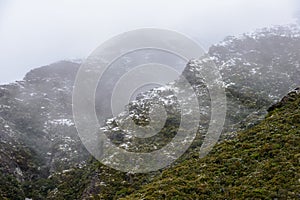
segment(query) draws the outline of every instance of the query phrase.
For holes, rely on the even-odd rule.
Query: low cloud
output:
[[[295,16],[300,16],[295,4],[300,4],[293,0],[246,0],[242,1],[238,0],[191,0],[179,1],[167,0],[163,1],[155,0],[150,1],[130,0],[124,1],[120,0],[104,1],[89,0],[85,1],[73,0],[52,0],[46,1],[30,0],[26,1],[6,0],[0,2],[0,64],[1,68],[0,83],[9,82],[22,78],[26,72],[33,68],[63,59],[84,58],[103,41],[121,32],[144,27],[154,27],[171,29],[185,33],[201,43],[206,48],[222,39],[227,35],[238,34],[243,32],[270,25],[292,23]]]

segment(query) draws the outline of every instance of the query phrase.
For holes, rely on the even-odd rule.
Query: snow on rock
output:
[[[66,126],[70,127],[75,125],[73,121],[74,120],[68,119],[53,119],[55,120],[50,120],[46,122],[46,124],[50,124],[57,125]]]

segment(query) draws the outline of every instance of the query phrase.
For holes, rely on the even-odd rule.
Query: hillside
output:
[[[209,155],[203,159],[199,159],[199,155],[195,153],[192,158],[183,162],[172,168],[166,170],[152,182],[148,184],[124,199],[209,199],[300,199],[300,94],[299,88],[283,98],[281,102],[270,108],[269,112],[265,119],[259,124],[248,130],[238,133],[235,139],[218,144]]]

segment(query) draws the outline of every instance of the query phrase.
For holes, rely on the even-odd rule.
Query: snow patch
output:
[[[47,122],[45,123],[50,124],[57,125],[66,126],[70,127],[75,125],[73,121],[70,119],[53,119],[55,120],[50,120]]]

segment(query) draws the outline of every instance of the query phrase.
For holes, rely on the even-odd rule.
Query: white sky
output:
[[[128,30],[146,27],[166,28],[185,33],[196,40],[206,48],[211,44],[220,41],[226,36],[250,31],[254,29],[277,24],[285,24],[294,22],[293,16],[297,8],[297,0],[179,0],[55,0],[0,0],[0,84],[22,79],[26,72],[34,68],[64,59],[85,58],[102,42],[114,35]]]

